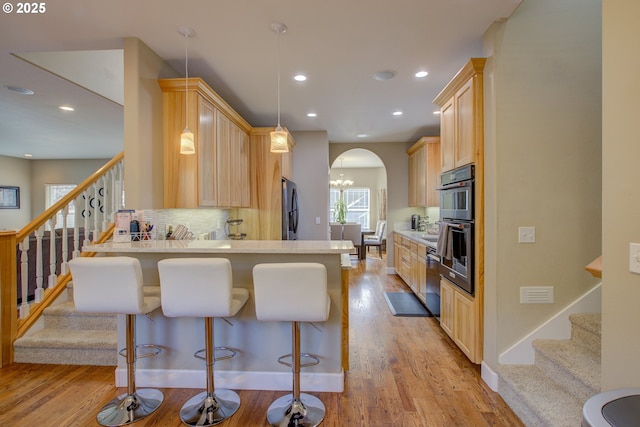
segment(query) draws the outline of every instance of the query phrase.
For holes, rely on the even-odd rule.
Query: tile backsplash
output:
[[[213,237],[217,240],[226,240],[225,227],[226,221],[229,217],[231,211],[223,209],[160,209],[158,210],[144,210],[144,219],[149,223],[154,225],[157,239],[164,239],[170,224],[175,230],[178,225],[186,226],[193,234],[197,238],[201,238],[205,235]]]

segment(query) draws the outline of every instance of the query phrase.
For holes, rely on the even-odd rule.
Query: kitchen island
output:
[[[291,325],[287,322],[261,322],[256,319],[253,297],[252,268],[259,263],[298,262],[318,262],[327,267],[328,292],[331,298],[331,309],[328,321],[316,324],[301,323],[301,352],[318,355],[320,364],[301,370],[301,385],[303,390],[341,392],[344,386],[344,371],[348,370],[348,271],[351,267],[348,254],[354,248],[351,241],[311,241],[191,240],[148,240],[123,243],[112,242],[85,246],[84,251],[95,252],[97,256],[132,256],[141,261],[145,286],[159,286],[157,263],[160,259],[182,257],[217,257],[229,259],[232,265],[234,286],[248,289],[251,295],[248,302],[235,317],[229,319],[230,324],[221,319],[214,320],[214,345],[235,348],[238,352],[234,358],[215,362],[216,386],[221,388],[271,390],[291,390],[291,369],[278,363],[278,357],[291,352]],[[204,321],[200,318],[168,318],[158,309],[149,314],[149,319],[139,315],[136,321],[136,338],[138,344],[156,344],[164,349],[157,357],[138,359],[136,369],[136,382],[142,387],[205,388],[204,362],[193,357],[193,353],[204,347]],[[126,365],[121,357],[116,372],[116,386],[126,386]],[[118,317],[118,348],[125,346],[125,315]]]

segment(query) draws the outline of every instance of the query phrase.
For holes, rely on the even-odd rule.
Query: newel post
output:
[[[11,230],[7,231],[0,231],[0,331],[1,335],[0,346],[0,368],[13,363],[13,343],[17,335],[17,277],[16,270],[17,266],[16,253],[16,239],[17,231]]]

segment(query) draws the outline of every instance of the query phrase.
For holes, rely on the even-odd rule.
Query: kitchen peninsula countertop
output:
[[[90,244],[83,247],[83,251],[101,253],[185,253],[250,254],[336,254],[349,253],[353,248],[352,241],[322,240],[210,240],[144,240],[146,241],[120,242],[110,242],[102,244]]]

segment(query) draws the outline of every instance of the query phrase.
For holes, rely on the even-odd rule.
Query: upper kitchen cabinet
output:
[[[164,163],[164,207],[171,208],[217,207],[221,208],[250,207],[250,169],[249,160],[250,154],[249,133],[252,127],[239,115],[214,91],[201,78],[189,78],[185,88],[185,79],[160,79],[159,84],[163,93],[163,141]],[[185,127],[186,120],[185,93],[188,94],[188,127],[194,134],[196,155],[180,155],[180,135]]]
[[[441,133],[440,137],[441,167],[443,172],[465,165],[477,162],[478,158],[482,153],[483,143],[483,73],[486,58],[472,58],[454,77],[433,101],[441,110]]]
[[[439,195],[436,189],[439,183],[440,167],[440,137],[423,137],[408,149],[407,153],[409,156],[409,206],[414,206],[435,207],[439,206]]]

